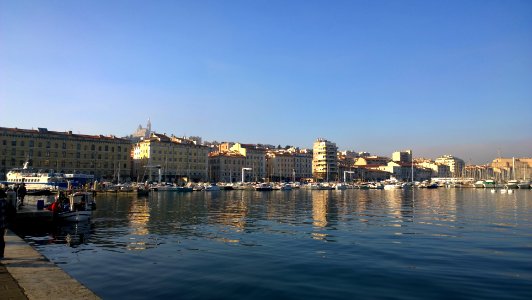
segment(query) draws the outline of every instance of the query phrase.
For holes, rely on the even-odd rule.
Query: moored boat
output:
[[[526,180],[521,180],[523,181],[520,181],[517,185],[519,189],[530,189],[531,186],[530,181]]]
[[[68,222],[78,222],[87,221],[91,219],[92,212],[95,208],[95,202],[93,201],[91,193],[87,192],[76,192],[65,198],[61,195],[56,199],[55,208],[51,208],[54,213],[54,217],[56,220]]]
[[[204,191],[220,191],[220,187],[218,186],[214,183],[211,184],[206,186],[205,185]]]
[[[517,180],[510,180],[506,183],[505,188],[510,189],[517,189],[518,187],[519,181]]]
[[[258,191],[272,191],[273,189],[272,185],[268,183],[260,183],[256,185],[255,186],[255,190]]]

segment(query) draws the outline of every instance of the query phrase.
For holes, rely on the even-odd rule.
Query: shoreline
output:
[[[6,269],[8,274],[0,273],[0,280],[8,282],[13,280],[17,283],[20,290],[28,299],[102,299],[41,254],[12,231],[8,230],[5,237],[6,243],[5,254],[5,258],[0,261],[2,266]],[[10,292],[20,295],[15,289],[17,288],[11,283],[8,288]]]

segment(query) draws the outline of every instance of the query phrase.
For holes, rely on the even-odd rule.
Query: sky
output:
[[[390,156],[394,150],[412,149],[415,156],[434,158],[449,153],[472,163],[486,163],[499,156],[532,157],[532,1],[409,1],[343,1],[273,0],[239,1],[130,1],[50,1],[0,0],[0,127],[43,128],[87,134],[129,135],[150,118],[154,131],[179,136],[201,136],[204,140],[287,145],[310,149],[317,138],[325,138],[336,143],[340,150],[366,151],[374,154]]]

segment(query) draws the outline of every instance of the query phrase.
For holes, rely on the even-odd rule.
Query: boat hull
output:
[[[92,213],[91,211],[73,211],[71,212],[67,212],[59,213],[56,215],[56,219],[60,221],[69,222],[81,222],[90,220]]]

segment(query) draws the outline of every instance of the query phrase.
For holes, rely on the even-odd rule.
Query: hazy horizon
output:
[[[323,137],[336,143],[341,150],[367,151],[373,154],[389,156],[395,150],[412,149],[415,156],[434,158],[448,153],[473,163],[486,163],[497,157],[532,157],[532,1],[333,1],[116,1],[84,2],[50,1],[0,1],[0,105],[3,111],[0,126],[24,128],[46,127],[50,130],[90,134],[129,135],[151,118],[154,131],[181,136],[200,136],[205,140],[288,145],[310,148],[316,138]]]

